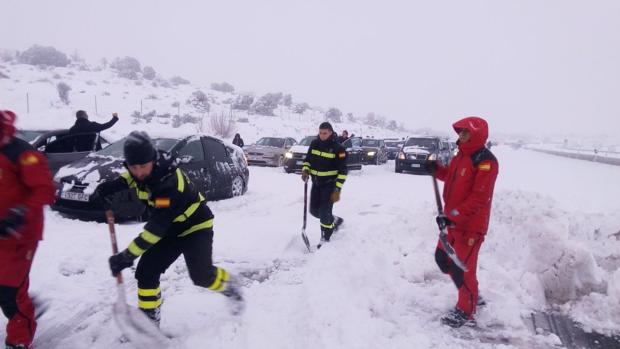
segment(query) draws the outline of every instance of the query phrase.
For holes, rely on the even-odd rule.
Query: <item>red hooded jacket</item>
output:
[[[457,230],[486,234],[490,216],[494,186],[498,173],[499,165],[494,155],[485,146],[488,136],[488,125],[486,121],[478,117],[467,117],[453,124],[453,128],[458,133],[460,129],[467,129],[470,133],[470,140],[464,144],[458,143],[459,152],[451,161],[448,167],[437,166],[436,177],[444,182],[443,196],[444,202],[444,212],[450,221],[455,223]]]
[[[9,111],[0,111],[0,220],[4,219],[11,208],[23,205],[28,209],[25,218],[26,223],[16,232],[20,234],[20,238],[10,237],[0,240],[1,244],[10,243],[31,242],[41,240],[43,229],[43,207],[54,202],[55,198],[55,189],[50,171],[45,157],[28,143],[14,136],[15,132],[15,114]]]

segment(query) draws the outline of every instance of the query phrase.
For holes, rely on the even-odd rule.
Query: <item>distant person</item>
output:
[[[76,112],[76,123],[69,129],[69,135],[80,134],[84,135],[77,136],[74,145],[74,151],[86,151],[99,150],[102,148],[101,143],[97,135],[100,132],[112,127],[119,119],[117,113],[112,113],[112,119],[106,123],[102,124],[95,122],[89,121],[87,112],[80,110]],[[95,139],[97,140],[95,145]]]
[[[244,142],[239,133],[237,133],[234,137],[233,141],[232,141],[234,145],[239,146],[237,147],[243,148],[244,146]]]
[[[44,220],[44,207],[55,201],[55,189],[47,162],[46,157],[35,149],[27,142],[15,137],[15,114],[7,110],[0,110],[0,193],[0,265],[0,308],[8,320],[6,326],[5,349],[31,348],[37,325],[35,317],[35,303],[28,293],[30,270],[38,243],[42,239]]]
[[[344,130],[338,138],[337,136],[337,142],[341,144],[345,142],[345,141],[349,139],[348,131],[346,130]]]

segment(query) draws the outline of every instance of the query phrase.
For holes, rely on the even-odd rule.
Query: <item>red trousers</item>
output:
[[[435,259],[442,272],[450,275],[454,283],[458,290],[458,299],[456,307],[467,314],[472,320],[476,310],[478,295],[478,283],[476,273],[478,256],[481,245],[484,240],[484,234],[478,233],[461,231],[454,229],[448,229],[448,241],[453,247],[458,257],[466,266],[468,271],[464,272],[457,266],[452,261],[445,252],[439,241],[435,253]]]
[[[6,328],[6,343],[16,345],[22,344],[27,347],[31,345],[33,340],[36,329],[36,323],[34,313],[34,306],[28,294],[29,280],[29,274],[35,252],[37,248],[38,242],[23,243],[19,243],[4,241],[0,241],[0,307],[5,316],[9,319]]]

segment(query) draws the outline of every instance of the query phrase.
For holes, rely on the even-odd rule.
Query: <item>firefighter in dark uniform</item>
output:
[[[311,190],[310,209],[310,213],[315,217],[320,219],[321,231],[321,242],[328,242],[333,234],[334,230],[338,230],[339,226],[343,223],[343,219],[332,214],[333,204],[340,200],[340,192],[347,177],[346,154],[345,148],[337,142],[331,123],[325,122],[319,126],[319,135],[311,144],[308,150],[302,169],[302,180],[307,181],[310,176],[313,184]]]
[[[148,135],[144,132],[134,131],[127,138],[124,145],[125,165],[128,170],[117,179],[101,184],[94,194],[96,199],[109,208],[109,196],[116,192],[129,189],[136,190],[139,199],[151,208],[151,217],[138,237],[133,240],[125,250],[110,257],[109,262],[114,277],[124,269],[132,266],[135,259],[141,256],[135,274],[138,284],[138,306],[158,325],[160,320],[161,293],[159,285],[160,275],[183,253],[189,274],[194,284],[223,294],[230,300],[233,314],[239,314],[243,309],[243,300],[237,280],[226,271],[212,265],[213,215],[206,203],[205,198],[196,188],[183,171],[175,166],[173,158],[168,153],[156,151]]]

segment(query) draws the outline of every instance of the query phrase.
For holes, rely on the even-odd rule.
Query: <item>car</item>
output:
[[[405,141],[404,140],[394,139],[385,139],[385,143],[387,148],[388,159],[391,160],[395,160],[398,155]]]
[[[430,174],[426,168],[425,164],[427,160],[435,160],[443,165],[447,165],[453,156],[449,142],[438,137],[432,136],[415,136],[407,138],[395,162],[395,172],[399,173],[406,172],[410,172],[420,174]]]
[[[301,140],[298,144],[294,146],[285,154],[284,169],[286,173],[300,172],[301,170],[311,142],[317,138],[317,136],[307,136]],[[362,166],[362,154],[363,150],[362,145],[362,139],[358,137],[352,137],[342,143],[343,147],[345,147],[347,154],[347,166],[349,170],[361,170]]]
[[[271,166],[278,167],[283,166],[286,152],[297,143],[295,139],[288,137],[284,138],[274,137],[264,137],[259,139],[256,143],[245,147],[244,152],[248,160],[248,165]]]
[[[27,141],[36,149],[40,151],[46,156],[50,170],[54,174],[62,167],[86,156],[91,153],[107,146],[110,143],[98,134],[88,133],[69,134],[69,129],[58,129],[49,131],[31,130],[21,130],[16,133],[17,137]],[[93,135],[93,146],[91,150],[85,151],[77,151],[74,145],[77,138],[87,135]]]
[[[245,158],[241,148],[212,137],[204,136],[190,136],[183,138],[154,138],[153,142],[158,149],[166,151],[176,158],[178,165],[198,187],[208,200],[216,200],[242,195],[248,190],[249,172]],[[105,219],[103,209],[100,203],[91,200],[91,195],[100,183],[116,178],[126,170],[123,161],[123,138],[102,150],[91,154],[69,165],[62,167],[54,177],[58,190],[56,203],[52,205],[52,209],[72,218],[100,221]],[[118,220],[144,220],[148,215],[148,209],[137,199],[135,190],[128,190],[114,195],[112,199],[115,215]]]
[[[384,140],[378,139],[368,138],[362,139],[362,146],[363,150],[362,157],[362,163],[366,165],[379,165],[387,162],[388,160],[387,148]]]

